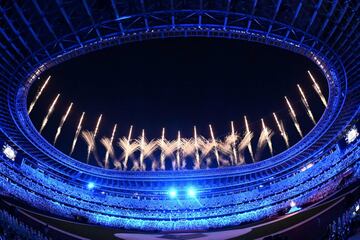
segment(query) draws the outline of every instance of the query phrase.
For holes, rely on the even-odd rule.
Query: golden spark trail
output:
[[[288,149],[289,145],[289,141],[288,136],[283,125],[283,122],[277,118],[277,116],[274,112],[273,114],[274,118],[281,135],[284,140],[287,147]]]
[[[163,145],[164,147],[165,141],[165,128],[162,129],[162,133],[161,142],[160,141],[159,146],[162,150],[161,149],[160,162],[160,168],[163,170],[165,170],[165,160],[166,156],[162,147]]]
[[[316,91],[320,98],[324,106],[327,107],[327,102],[320,88],[315,79],[309,70],[307,71],[313,83],[313,87],[315,91]]]
[[[140,146],[140,169],[142,170],[144,169],[143,165],[144,155],[144,150],[145,146],[144,148],[145,142],[145,131],[143,128],[142,133],[142,134],[139,146]]]
[[[35,97],[31,103],[28,110],[28,114],[30,114],[32,111],[35,105],[39,98],[42,94],[42,93],[49,81],[51,77],[50,75],[46,80],[44,84],[42,85],[40,89],[37,93]]]
[[[266,136],[266,140],[269,148],[270,154],[273,155],[273,148],[271,140],[272,135],[272,131],[267,128],[263,119],[261,119],[262,127],[265,132]]]
[[[107,146],[107,150],[105,156],[105,168],[108,168],[109,166],[109,161],[108,163],[109,157],[110,154],[114,159],[114,151],[112,146],[117,127],[117,124],[115,124],[113,128],[112,134],[109,142],[108,143],[107,145],[106,143],[106,139],[105,141],[103,140],[104,138],[102,140],[103,145],[106,146]]]
[[[200,167],[200,159],[199,148],[199,144],[198,139],[196,126],[194,126],[194,140],[195,152],[195,156],[196,162],[194,167],[195,169],[199,169]]]
[[[75,148],[79,134],[80,134],[82,127],[82,123],[85,113],[86,112],[83,112],[80,118],[77,128],[73,141],[70,153],[71,156]]]
[[[235,164],[236,165],[238,161],[237,154],[236,146],[236,142],[238,138],[238,136],[235,132],[234,124],[232,120],[231,122],[231,126],[232,134],[231,132],[232,138],[232,146],[234,158],[233,164]]]
[[[308,115],[314,124],[315,125],[316,123],[315,119],[312,113],[308,102],[304,93],[301,88],[299,84],[297,84],[298,89],[300,93],[302,102],[306,109]]]
[[[58,128],[57,127],[57,131],[53,142],[53,145],[55,145],[60,134],[62,130],[62,128],[65,122],[66,121],[69,114],[73,105],[72,101],[68,108],[65,114],[62,118]]]
[[[100,114],[99,118],[98,118],[94,133],[94,138],[96,138],[99,128],[102,118],[102,114]]]
[[[249,152],[253,162],[255,160],[254,158],[253,149],[252,151],[251,139],[248,145],[247,144]],[[249,126],[248,123],[247,118],[248,117],[244,116],[245,125],[246,129],[246,134],[249,134],[250,132]]]
[[[245,160],[243,154],[243,152],[248,145],[251,144],[251,141],[253,137],[253,133],[249,132],[247,133],[245,133],[245,135],[238,145],[239,156],[238,157],[239,161],[238,164],[243,163]]]
[[[172,156],[174,151],[177,149],[177,140],[171,141],[166,140],[165,135],[165,128],[163,128],[162,133],[162,138],[157,141],[157,144],[158,146],[161,150],[161,157],[160,168],[163,170],[165,170],[165,161],[166,157]]]
[[[100,167],[104,167],[101,161],[100,162],[96,151],[95,135],[94,132],[92,132],[85,130],[87,131],[82,131],[82,136],[86,143],[87,143],[88,147],[89,150],[90,148],[90,152],[93,152],[94,154],[95,159],[97,163]]]
[[[141,170],[146,170],[146,166],[144,164],[144,159],[148,157],[152,154],[152,152],[156,150],[157,146],[157,142],[152,140],[148,142],[146,138],[145,137],[145,131],[143,128],[142,133],[142,135],[140,140],[138,140],[138,142],[140,149],[140,166]]]
[[[211,124],[209,124],[210,134],[211,134],[212,142],[216,159],[218,166],[220,166],[219,155],[217,148],[217,144],[213,131]]]
[[[98,118],[94,132],[93,136],[94,140],[95,141],[99,128],[102,118],[102,114],[100,114],[100,116]],[[90,154],[93,149],[90,148],[90,144],[88,147],[87,156],[87,164],[89,161]]]
[[[123,152],[124,164],[124,170],[128,169],[127,168],[128,160],[131,155],[138,149],[139,145],[138,146],[138,141],[133,142],[135,143],[130,143],[131,139],[133,126],[131,124],[129,131],[128,138],[124,137],[121,139],[119,139],[118,145],[122,148]]]
[[[41,127],[39,132],[41,133],[45,127],[47,123],[49,118],[53,112],[56,104],[60,95],[61,94],[58,94],[52,103],[49,109],[47,114],[43,120]]]
[[[300,136],[303,137],[303,136],[299,123],[297,119],[296,114],[293,108],[292,107],[290,102],[286,96],[285,95],[285,99],[288,106],[290,115],[293,121],[294,125],[296,128]]]
[[[179,130],[178,132],[177,145],[176,160],[177,161],[176,166],[177,164],[177,169],[179,170],[181,166],[181,162],[180,164],[181,160],[180,157],[181,143],[182,145],[181,140],[181,134]]]
[[[130,143],[132,132],[133,127],[131,124],[129,131],[128,137],[127,140],[127,144],[130,145]],[[124,165],[125,165],[125,169],[126,169],[128,161],[129,155],[128,151],[127,153],[126,151]]]

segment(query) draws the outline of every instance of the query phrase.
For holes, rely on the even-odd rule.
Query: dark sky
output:
[[[117,137],[126,135],[130,125],[134,125],[134,135],[138,136],[144,127],[148,138],[160,138],[162,126],[167,128],[167,138],[176,138],[177,130],[181,130],[184,137],[192,137],[193,124],[197,126],[200,134],[209,137],[208,123],[212,124],[216,135],[220,137],[229,132],[232,119],[238,131],[244,132],[243,116],[247,115],[252,129],[260,134],[261,124],[260,119],[264,118],[268,126],[277,134],[273,137],[275,154],[284,150],[284,145],[277,131],[271,114],[275,111],[285,123],[292,144],[299,140],[288,113],[284,99],[284,95],[288,96],[292,103],[304,132],[308,132],[312,127],[300,99],[296,84],[300,84],[307,96],[316,119],[319,119],[324,109],[319,98],[313,90],[311,81],[307,74],[308,69],[314,74],[326,97],[327,93],[326,81],[321,72],[311,61],[306,58],[284,50],[253,43],[235,40],[185,38],[181,39],[154,40],[113,47],[76,58],[51,69],[42,76],[41,81],[37,81],[31,89],[29,96],[29,103],[47,75],[51,74],[52,78],[45,92],[40,99],[31,115],[35,127],[39,128],[50,104],[58,92],[62,94],[43,135],[52,142],[57,126],[69,103],[73,100],[74,106],[57,144],[58,148],[68,154],[78,120],[82,111],[86,112],[84,128],[93,131],[97,117],[101,112],[104,116],[99,136],[110,135],[114,122],[119,126]],[[80,137],[74,157],[85,158],[87,148]]]

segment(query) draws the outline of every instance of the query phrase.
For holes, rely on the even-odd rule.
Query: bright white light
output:
[[[352,143],[359,135],[359,133],[356,127],[355,126],[351,128],[346,134],[346,135],[345,139],[348,144]]]
[[[193,187],[189,187],[187,191],[187,194],[188,196],[193,198],[196,197],[196,191]]]
[[[290,202],[290,207],[292,207],[292,208],[296,206],[296,203],[293,201]]]
[[[8,144],[4,144],[3,149],[3,154],[9,159],[13,161],[15,161],[16,156],[17,152],[10,146]]]
[[[356,213],[358,210],[359,212],[360,207],[358,204],[355,208]]]
[[[90,182],[87,184],[87,188],[90,190],[94,188],[95,186],[96,185],[92,182]]]
[[[170,189],[168,193],[171,198],[175,198],[177,195],[177,193],[176,189]]]

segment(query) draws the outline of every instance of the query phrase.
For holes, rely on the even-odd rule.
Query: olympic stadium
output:
[[[1,239],[346,239],[359,228],[359,199],[360,157],[359,117],[360,95],[359,1],[282,1],[249,1],[235,0],[213,1],[140,0],[128,1],[68,0],[3,1],[0,5],[0,146]],[[274,113],[254,123],[245,115],[239,121],[229,122],[229,134],[216,135],[216,126],[206,122],[206,134],[194,126],[189,135],[178,131],[170,140],[164,127],[157,137],[147,139],[147,129],[135,132],[136,125],[129,125],[122,138],[118,133],[120,127],[116,124],[104,124],[100,111],[88,129],[82,123],[85,114],[80,109],[69,134],[61,128],[67,125],[78,104],[68,100],[59,120],[53,115],[65,93],[49,92],[47,84],[62,80],[48,74],[53,70],[71,61],[121,46],[139,46],[149,41],[185,41],[191,39],[230,40],[234,42],[244,42],[277,49],[306,59],[316,67],[304,73],[310,88],[291,83],[299,96],[282,96],[285,110],[282,114]],[[48,122],[58,124],[55,136],[45,137]],[[57,147],[64,137],[72,139],[66,150]],[[315,113],[312,100],[306,98],[311,91],[321,111]],[[279,144],[271,141],[276,134],[283,147],[282,151],[273,151]],[[82,157],[74,156],[82,143],[86,148]],[[301,118],[306,118],[311,125],[305,132]],[[301,108],[305,112],[300,119],[295,110]],[[38,125],[35,120],[36,116],[42,116]],[[259,157],[259,150],[268,152]],[[41,102],[50,108],[40,108]],[[107,127],[106,136],[101,130]]]

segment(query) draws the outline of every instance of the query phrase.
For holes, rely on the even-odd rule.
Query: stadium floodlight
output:
[[[351,128],[346,134],[346,135],[345,139],[348,144],[349,144],[355,141],[356,139],[359,135],[359,133],[356,127],[355,126]]]
[[[87,184],[87,188],[90,190],[94,188],[95,186],[96,185],[92,182],[90,182]]]
[[[13,161],[15,161],[16,156],[17,152],[10,146],[8,144],[4,144],[3,149],[3,154],[9,159]]]
[[[175,188],[171,188],[168,192],[168,194],[170,197],[171,198],[176,198],[177,196],[177,190]]]
[[[193,187],[189,187],[187,190],[187,193],[188,197],[195,198],[196,196],[196,191]]]

